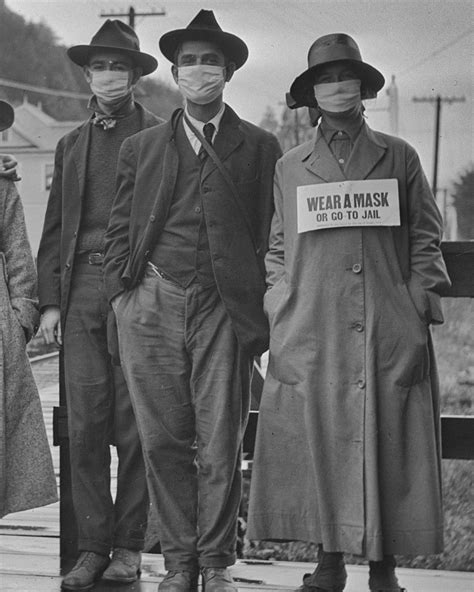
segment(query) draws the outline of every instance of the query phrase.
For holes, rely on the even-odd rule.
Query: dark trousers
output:
[[[78,263],[74,272],[69,308],[67,312],[64,337],[64,355],[73,496],[73,501],[78,527],[78,550],[108,554],[112,547],[123,547],[136,550],[143,548],[149,503],[143,458],[132,406],[121,368],[112,364],[107,345],[107,318],[112,314],[104,293],[101,266]],[[117,493],[113,501],[110,490],[110,444],[116,445],[118,458]]]
[[[241,445],[249,408],[250,359],[240,350],[228,315],[215,287],[203,288],[195,282],[186,290],[158,276],[149,268],[140,286],[121,298],[116,309],[122,363],[133,401],[145,458],[150,496],[158,511],[160,542],[167,570],[193,569],[198,565],[206,567],[224,567],[235,563],[237,520],[241,494]]]

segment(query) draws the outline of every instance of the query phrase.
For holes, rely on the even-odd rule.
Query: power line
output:
[[[431,53],[423,58],[423,59],[407,68],[400,73],[397,74],[398,77],[402,76],[424,64],[432,58],[449,48],[456,44],[467,36],[473,33],[474,29],[473,27],[471,27],[462,33],[457,37]]]
[[[90,94],[87,94],[69,91],[58,90],[45,87],[38,86],[12,81],[6,79],[0,78],[0,86],[12,88],[44,94],[56,96],[60,96],[70,98],[82,100],[90,100]]]

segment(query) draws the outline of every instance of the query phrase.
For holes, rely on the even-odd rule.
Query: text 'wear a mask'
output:
[[[132,92],[132,87],[130,83],[130,72],[114,71],[104,70],[106,71],[91,71],[90,74],[91,78],[90,87],[94,95],[105,103],[115,102],[123,98]]]
[[[317,102],[320,109],[331,113],[340,113],[348,111],[360,105],[361,101],[361,94],[360,89],[361,81],[357,79],[331,83],[325,83],[314,85],[314,91]]]
[[[225,85],[225,67],[220,66],[202,65],[196,65],[192,66],[178,67],[178,85],[184,97],[192,102],[200,105],[204,105],[212,102],[222,93]]]

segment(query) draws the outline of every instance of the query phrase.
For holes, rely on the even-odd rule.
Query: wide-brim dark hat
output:
[[[75,63],[80,66],[84,66],[88,64],[90,56],[97,50],[114,51],[119,51],[129,56],[137,67],[141,67],[144,75],[151,74],[158,66],[158,61],[152,56],[140,51],[139,40],[134,30],[129,26],[121,21],[107,19],[103,25],[93,37],[89,45],[79,45],[70,47],[67,51],[69,58]]]
[[[13,125],[14,119],[14,110],[12,106],[6,101],[0,100],[0,132],[5,130],[9,128]]]
[[[247,60],[248,56],[248,48],[244,41],[238,37],[221,29],[212,10],[201,10],[185,29],[179,29],[170,31],[166,33],[160,38],[159,45],[161,51],[168,60],[174,63],[176,51],[182,42],[193,40],[202,40],[215,43],[223,52],[228,60],[236,64],[236,69],[241,67]]]
[[[308,69],[298,76],[292,83],[287,101],[289,108],[296,108],[304,106],[315,108],[317,104],[314,94],[314,74],[323,65],[343,60],[351,63],[361,80],[361,93],[363,99],[374,98],[379,90],[384,86],[385,81],[384,77],[377,69],[362,61],[360,50],[353,38],[346,34],[338,33],[323,36],[317,39],[310,48],[308,54]]]

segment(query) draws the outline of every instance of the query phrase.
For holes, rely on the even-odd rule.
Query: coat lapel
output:
[[[242,144],[244,137],[239,125],[241,120],[230,107],[226,105],[224,114],[221,121],[213,146],[216,153],[223,162]],[[204,179],[217,168],[211,157],[208,157],[204,166],[202,178]]]
[[[72,152],[77,172],[78,180],[79,196],[82,200],[85,192],[85,187],[87,164],[87,160],[91,134],[90,129],[90,123],[88,120],[80,131]]]
[[[357,138],[346,166],[345,172],[347,179],[366,179],[373,169],[384,156],[387,150],[387,145],[379,135],[374,133],[366,124],[364,124]]]
[[[306,168],[312,173],[316,175],[325,182],[331,182],[342,181],[346,179],[344,174],[331,151],[324,137],[318,128],[314,148],[309,155],[304,158]]]

